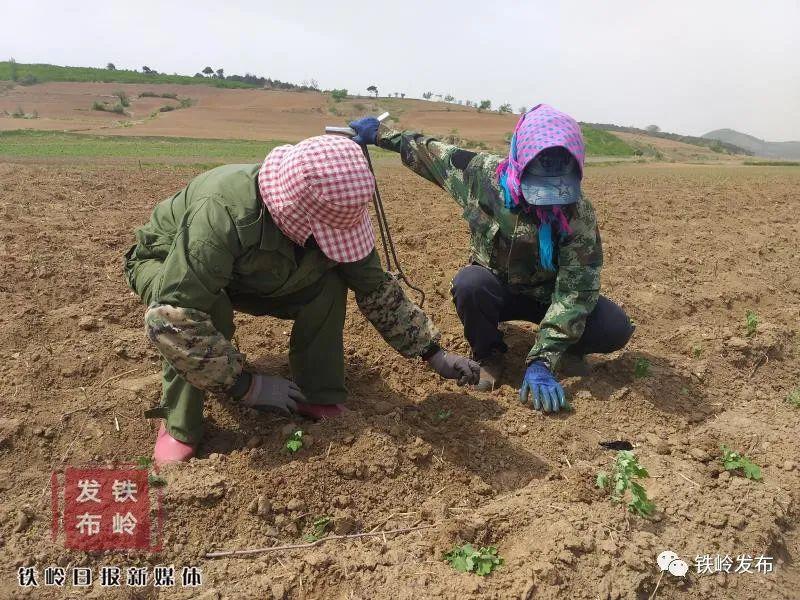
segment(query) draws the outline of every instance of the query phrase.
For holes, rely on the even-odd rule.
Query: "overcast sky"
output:
[[[150,67],[162,72],[193,74],[207,65],[240,75],[248,72],[294,82],[315,78],[323,88],[342,87],[361,93],[375,83],[382,94],[400,91],[417,98],[427,90],[473,100],[490,98],[494,105],[510,101],[515,109],[546,101],[582,120],[640,126],[657,124],[664,130],[698,135],[725,126],[771,140],[800,139],[800,0],[527,1],[423,0],[378,1],[238,0],[58,2],[54,0],[0,0],[0,58],[14,57],[18,62],[42,62],[80,66],[104,66],[109,60],[121,68]]]

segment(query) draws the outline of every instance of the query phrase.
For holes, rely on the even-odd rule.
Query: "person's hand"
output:
[[[520,391],[520,401],[526,403],[530,400],[534,409],[546,412],[557,412],[567,405],[563,388],[555,378],[546,364],[540,361],[534,361],[528,367],[525,373]]]
[[[257,374],[253,374],[250,387],[241,400],[241,404],[258,410],[267,410],[274,409],[286,413],[296,412],[297,407],[296,402],[305,402],[306,399],[299,387],[293,382],[280,377]]]
[[[429,357],[427,361],[431,368],[444,378],[449,379],[456,379],[459,385],[477,384],[480,377],[480,367],[478,363],[460,355],[447,352],[440,348],[436,353]]]
[[[374,117],[367,117],[350,122],[349,125],[357,134],[351,139],[360,145],[377,144],[377,133],[380,122]]]

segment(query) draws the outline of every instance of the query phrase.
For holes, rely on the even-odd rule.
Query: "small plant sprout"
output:
[[[452,416],[452,410],[450,409],[441,409],[437,412],[436,417],[439,422],[440,422],[444,421],[448,419]]]
[[[748,479],[759,481],[762,479],[761,469],[746,456],[723,445],[722,448],[722,463],[726,471],[741,475]]]
[[[654,512],[655,504],[649,500],[645,488],[637,480],[650,477],[647,470],[639,464],[638,459],[632,451],[623,450],[618,452],[613,469],[611,474],[603,472],[598,473],[596,480],[597,487],[603,489],[611,488],[611,497],[613,501],[619,503],[626,501],[628,510],[641,516],[648,516]]]
[[[788,395],[786,399],[790,404],[796,408],[800,408],[800,387],[793,389]]]
[[[285,443],[285,448],[291,453],[295,453],[301,449],[303,445],[302,439],[303,435],[302,430],[296,430],[288,437]]]
[[[692,347],[692,354],[694,358],[700,358],[702,354],[703,350],[702,346],[698,344]]]
[[[323,516],[315,519],[312,523],[312,531],[304,535],[303,539],[308,542],[314,542],[322,538],[325,534],[332,522],[332,518],[327,516]]]
[[[452,550],[444,555],[444,560],[452,566],[457,571],[463,573],[474,573],[481,576],[486,576],[503,564],[503,560],[498,554],[497,548],[493,546],[474,548],[471,544],[467,543],[460,546],[454,546]]]
[[[152,458],[145,456],[139,456],[136,460],[137,467],[144,469],[149,469],[152,465]]]
[[[748,337],[755,334],[759,323],[759,319],[758,314],[751,310],[747,310],[745,318],[746,329],[746,333]]]
[[[148,477],[148,484],[152,487],[156,488],[165,486],[168,482],[162,476],[151,473]]]
[[[650,372],[651,364],[649,360],[645,358],[639,358],[636,362],[634,368],[634,374],[636,378],[642,378],[650,376]]]

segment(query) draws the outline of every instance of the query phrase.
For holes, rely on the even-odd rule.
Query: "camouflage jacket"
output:
[[[399,152],[403,163],[413,171],[448,191],[463,210],[463,217],[469,224],[471,235],[471,261],[490,269],[516,293],[522,293],[549,307],[540,325],[536,341],[526,360],[545,358],[554,369],[565,350],[583,335],[587,316],[594,308],[599,297],[600,275],[603,259],[602,247],[594,210],[590,202],[583,197],[571,212],[570,223],[572,234],[559,241],[556,272],[546,271],[540,267],[537,223],[534,216],[508,210],[504,205],[495,173],[501,157],[487,153],[474,153],[414,132],[399,132],[381,124],[376,145],[382,148]]]
[[[375,249],[365,258],[355,263],[337,263],[329,259],[316,247],[300,249],[274,224],[257,191],[256,178],[260,165],[225,165],[197,176],[184,189],[156,206],[148,223],[136,230],[137,245],[129,252],[126,263],[126,276],[132,288],[139,291],[149,304],[145,317],[147,333],[167,361],[191,384],[201,389],[220,392],[230,388],[242,370],[244,357],[214,325],[212,316],[222,302],[234,307],[258,305],[258,298],[270,299],[272,306],[283,298],[290,303],[314,293],[326,272],[334,268],[354,294],[360,310],[391,346],[406,357],[420,356],[436,347],[440,334],[421,309],[408,299],[396,279],[384,271]],[[137,263],[156,260],[158,275],[152,283],[137,282]]]

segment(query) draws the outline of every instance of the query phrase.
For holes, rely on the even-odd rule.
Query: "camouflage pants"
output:
[[[235,329],[233,321],[234,310],[255,315],[267,315],[294,320],[290,340],[289,362],[293,378],[310,403],[325,404],[343,403],[347,393],[344,383],[343,331],[346,307],[347,287],[336,271],[329,271],[317,284],[296,294],[277,298],[236,297],[231,300],[225,293],[212,308],[210,314],[213,324],[226,338],[231,339]],[[162,397],[160,406],[145,413],[147,418],[164,418],[167,430],[176,439],[189,443],[198,442],[203,435],[203,405],[206,392],[191,385],[177,373],[167,361],[162,361]],[[154,260],[137,261],[128,259],[125,264],[125,274],[130,286],[141,298],[146,305],[151,303],[155,280],[160,276],[161,263]]]

